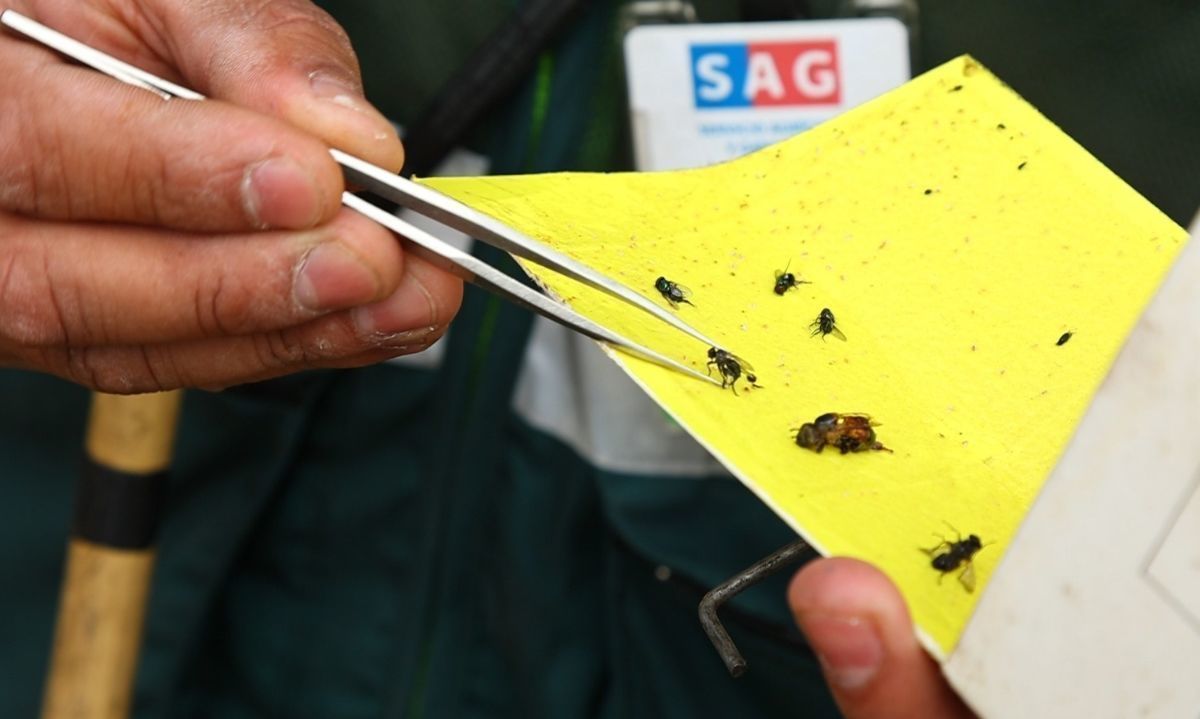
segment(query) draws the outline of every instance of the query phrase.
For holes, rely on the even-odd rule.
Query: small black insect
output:
[[[688,288],[666,279],[665,277],[659,276],[655,282],[655,289],[670,303],[673,308],[677,308],[679,303],[685,303],[696,306],[688,299],[692,293]]]
[[[823,308],[815,321],[809,325],[812,330],[811,336],[815,336],[820,335],[823,339],[827,335],[831,334],[837,338],[845,341],[846,337],[841,330],[836,327],[836,322],[834,314],[827,308]]]
[[[790,261],[783,271],[775,270],[775,281],[774,290],[775,294],[782,296],[790,289],[797,287],[801,284],[811,284],[810,282],[797,279],[794,273],[789,273]]]
[[[952,542],[943,538],[941,543],[930,549],[922,549],[926,554],[931,556],[931,566],[940,572],[939,581],[946,574],[964,565],[963,569],[958,576],[959,581],[968,592],[973,592],[976,585],[972,561],[973,556],[983,548],[982,540],[976,534],[970,534],[965,540],[959,534],[958,539]]]
[[[747,383],[755,387],[759,387],[756,383],[757,379],[749,363],[725,350],[711,346],[707,353],[709,358],[707,363],[708,371],[711,376],[712,367],[716,367],[722,378],[722,388],[728,386],[737,394],[735,383],[744,373]]]
[[[950,91],[948,92],[957,92],[962,90],[963,89],[963,85],[957,85],[953,87],[952,87]]]
[[[1022,170],[1026,167],[1027,163],[1027,161],[1022,161],[1018,166],[1017,170]]]
[[[1055,346],[1061,346],[1066,344],[1072,337],[1074,333],[1072,331],[1068,331],[1063,333],[1057,341]]]

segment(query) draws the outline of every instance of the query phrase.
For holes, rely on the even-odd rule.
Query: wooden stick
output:
[[[42,719],[125,719],[129,713],[147,599],[155,555],[155,537],[165,493],[166,480],[182,393],[176,391],[149,395],[125,396],[94,394],[86,441],[87,459],[77,490],[76,505],[48,680],[45,686]]]

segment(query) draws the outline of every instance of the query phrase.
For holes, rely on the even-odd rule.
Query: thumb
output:
[[[844,558],[816,560],[797,572],[788,590],[788,602],[797,623],[818,656],[831,691],[846,719],[898,719],[911,717],[970,718],[973,714],[949,687],[936,664],[917,643],[910,616],[897,587],[877,569],[861,561]]]

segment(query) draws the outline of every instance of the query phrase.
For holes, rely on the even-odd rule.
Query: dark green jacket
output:
[[[744,679],[730,680],[695,621],[702,592],[790,539],[788,529],[725,473],[617,471],[586,460],[588,452],[514,410],[514,395],[532,326],[527,314],[470,290],[438,363],[315,373],[220,393],[187,394],[137,692],[138,717],[818,717],[835,715],[810,653],[790,625],[782,595],[785,576],[750,591],[725,616],[751,667]],[[1186,221],[1197,204],[1200,66],[1190,48],[1200,26],[1199,12],[1171,3],[939,2],[921,5],[922,65],[970,50],[1174,217]],[[0,716],[34,716],[47,657],[87,400],[81,389],[28,373],[0,373]],[[468,138],[502,172],[613,168],[622,160],[622,118],[612,2],[597,2],[544,54],[525,85]],[[503,16],[510,2],[377,2],[329,4],[361,49],[369,96],[399,121],[409,121],[455,65]],[[731,19],[733,2],[706,2],[704,19]],[[835,3],[812,2],[814,12],[830,14]]]

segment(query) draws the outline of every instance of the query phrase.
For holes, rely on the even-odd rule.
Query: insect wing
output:
[[[744,373],[754,373],[756,372],[753,366],[747,361],[740,357],[727,352],[726,354],[732,359],[738,363]]]
[[[688,300],[692,295],[692,291],[685,286],[676,283],[672,283],[672,290],[683,300]]]
[[[935,556],[949,550],[953,544],[940,535],[935,534],[940,540],[938,544],[930,548],[919,547],[920,551],[931,557]]]
[[[960,583],[969,593],[973,593],[976,587],[976,577],[973,563],[968,560],[965,567],[959,575],[958,579]]]
[[[835,326],[833,326],[828,334],[832,335],[838,339],[843,341],[847,341],[847,338],[841,330]]]
[[[840,421],[850,426],[867,427],[872,427],[881,426],[881,423],[873,419],[871,415],[864,413],[848,413],[840,415]]]

